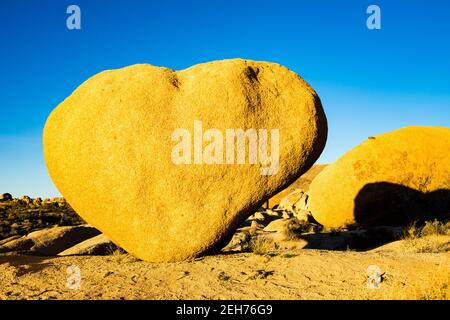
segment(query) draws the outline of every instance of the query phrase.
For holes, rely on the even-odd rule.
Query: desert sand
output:
[[[107,256],[49,257],[10,255],[0,255],[0,299],[220,299],[450,299],[450,261],[448,252],[430,253],[404,252],[403,240],[372,251],[364,252],[297,249],[284,250],[272,256],[252,253],[236,253],[207,256],[191,261],[171,263],[149,263],[138,260],[127,254],[116,254]],[[367,268],[371,265],[377,265],[382,270],[382,281],[378,289],[369,289],[367,282]],[[81,281],[79,289],[68,289],[67,283],[70,276],[67,272],[67,268],[73,264],[80,268]],[[450,237],[441,236],[436,241],[449,244]],[[410,242],[412,248],[416,245]]]

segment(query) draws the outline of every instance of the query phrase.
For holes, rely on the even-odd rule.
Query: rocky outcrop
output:
[[[110,239],[103,234],[90,238],[75,245],[57,254],[60,256],[79,255],[107,255],[111,254],[116,250],[120,249],[113,243],[112,243]]]

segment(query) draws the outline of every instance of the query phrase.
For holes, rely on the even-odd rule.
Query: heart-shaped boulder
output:
[[[176,261],[195,257],[223,244],[243,220],[259,208],[264,201],[291,183],[309,168],[317,160],[325,145],[327,133],[326,119],[319,98],[311,87],[295,73],[277,64],[236,59],[200,64],[178,72],[169,69],[143,64],[97,74],[81,85],[50,114],[44,129],[44,155],[50,175],[57,187],[74,209],[89,223],[103,232],[114,242],[135,256],[147,261]]]

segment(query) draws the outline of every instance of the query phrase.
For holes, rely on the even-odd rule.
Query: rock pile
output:
[[[310,211],[309,212],[308,195],[302,190],[296,189],[281,200],[279,205],[278,205],[277,209],[283,211],[287,213],[287,215],[291,215],[296,218],[300,221],[310,221],[312,217]]]

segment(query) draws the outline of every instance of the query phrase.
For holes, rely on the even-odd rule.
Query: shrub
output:
[[[277,245],[270,239],[262,237],[257,237],[253,239],[252,239],[249,244],[249,250],[254,253],[258,255],[267,255],[271,256],[276,255],[276,253]]]
[[[291,219],[287,225],[286,224],[286,229],[283,231],[285,239],[289,240],[293,240],[298,238],[300,234],[315,232],[319,231],[318,230],[318,226],[314,224],[312,224],[306,221],[300,221],[296,219]]]
[[[437,235],[450,235],[450,221],[443,222],[441,221],[436,220],[432,221],[428,221],[422,226],[418,226],[417,223],[413,223],[405,228],[403,238],[406,240],[412,240],[426,236]]]
[[[441,222],[437,220],[434,221],[430,221],[426,222],[421,231],[421,236],[438,235],[450,235],[450,221],[446,222]]]

